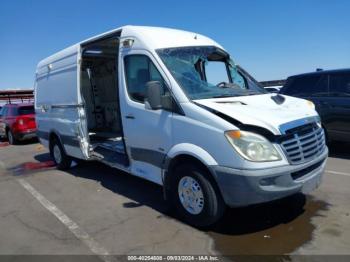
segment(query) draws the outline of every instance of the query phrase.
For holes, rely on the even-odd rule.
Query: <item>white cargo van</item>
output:
[[[301,99],[267,93],[249,74],[235,64],[224,48],[214,41],[200,34],[164,28],[125,26],[76,44],[43,60],[38,64],[35,79],[35,101],[38,135],[42,144],[48,147],[59,169],[69,169],[72,159],[97,160],[136,176],[149,180],[163,186],[164,196],[172,202],[185,221],[196,226],[208,225],[218,220],[223,213],[226,206],[235,207],[260,203],[282,198],[298,192],[308,193],[320,184],[328,152],[320,119],[311,102]]]

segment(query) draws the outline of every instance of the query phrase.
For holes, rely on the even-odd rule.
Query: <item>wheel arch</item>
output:
[[[51,148],[52,142],[54,138],[58,139],[58,140],[61,145],[63,149],[65,154],[67,153],[66,150],[58,131],[54,130],[51,130],[49,133],[48,141],[49,143],[49,148]]]
[[[204,149],[192,144],[181,144],[172,148],[169,152],[166,158],[164,167],[163,178],[163,185],[164,197],[166,200],[169,191],[170,185],[170,181],[172,177],[172,173],[178,165],[185,163],[189,163],[197,165],[207,173],[211,181],[220,194],[221,196],[221,191],[217,182],[214,175],[213,170],[209,167],[214,165],[218,165],[215,159]]]
[[[204,149],[203,148],[193,144],[187,143],[182,143],[174,146],[168,151],[167,155],[167,159],[171,160],[182,155],[186,155],[195,158],[199,160],[204,164],[209,166],[210,165],[218,165],[217,161]]]

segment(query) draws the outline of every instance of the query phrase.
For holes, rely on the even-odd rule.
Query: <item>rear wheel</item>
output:
[[[200,227],[211,225],[221,218],[225,209],[225,204],[220,194],[211,180],[207,171],[194,164],[184,164],[177,168],[173,174],[170,187],[172,201],[175,207],[177,212],[184,221],[189,224]]]
[[[54,161],[57,166],[58,169],[63,170],[70,168],[72,161],[71,157],[70,157],[64,152],[63,147],[57,138],[53,138],[50,144],[50,154]]]
[[[15,138],[11,130],[9,129],[8,128],[7,135],[7,136],[9,144],[14,145],[18,143],[17,139]]]

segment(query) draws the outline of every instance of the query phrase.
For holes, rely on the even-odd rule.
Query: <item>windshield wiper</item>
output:
[[[231,97],[235,97],[240,95],[227,94],[225,95],[219,95],[211,97],[213,98],[220,98]]]
[[[220,98],[231,97],[246,96],[256,95],[260,95],[262,93],[256,92],[243,92],[239,94],[226,94],[215,96],[212,97],[215,98]]]

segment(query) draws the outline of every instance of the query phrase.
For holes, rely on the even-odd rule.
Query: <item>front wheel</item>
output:
[[[186,164],[176,168],[176,169],[171,180],[171,195],[172,201],[178,213],[184,221],[191,225],[199,227],[208,226],[214,223],[220,219],[224,213],[225,207],[224,201],[215,186],[214,182],[211,181],[210,176],[207,171],[204,170],[196,165],[190,164]]]
[[[50,144],[50,154],[54,161],[57,166],[58,169],[63,170],[70,168],[72,161],[72,159],[64,152],[63,147],[59,141],[59,140],[55,138],[52,141]]]

